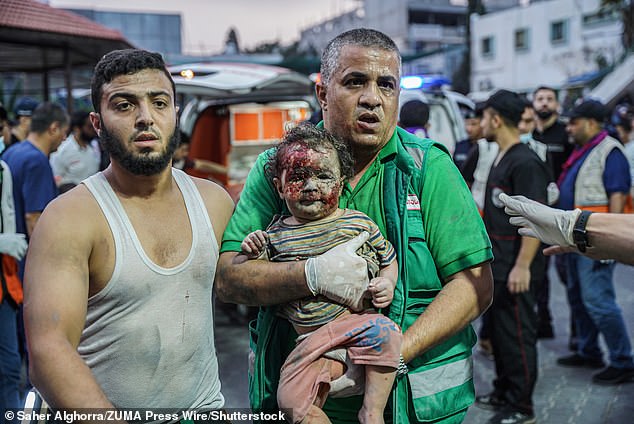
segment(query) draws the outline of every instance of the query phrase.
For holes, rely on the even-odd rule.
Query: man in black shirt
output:
[[[543,203],[547,201],[547,187],[550,178],[547,166],[527,145],[520,142],[518,124],[524,111],[524,102],[517,94],[506,90],[499,90],[489,98],[484,109],[482,122],[483,136],[499,144],[499,151],[489,175],[485,197],[484,220],[492,244],[495,260],[492,266],[494,281],[494,298],[490,311],[491,338],[496,368],[493,393],[477,397],[477,404],[483,408],[501,410],[498,422],[531,424],[535,422],[532,398],[537,376],[536,328],[537,319],[533,289],[536,282],[543,278],[544,268],[544,258],[540,251],[540,242],[533,238],[519,236],[515,227],[510,224],[502,203],[498,197],[501,193],[524,196]]]
[[[536,113],[536,126],[533,132],[533,139],[547,145],[547,161],[556,182],[562,171],[562,166],[568,158],[574,147],[569,138],[565,124],[559,120],[558,110],[560,106],[554,88],[542,86],[533,91],[533,107]],[[549,290],[550,284],[547,271],[549,261],[545,261],[546,270],[543,281],[538,285],[536,294],[538,313],[538,338],[553,338],[552,318],[549,309]],[[558,263],[558,272],[561,280],[565,283],[565,272],[560,271],[563,267]],[[561,262],[561,258],[557,257],[553,260]],[[571,324],[571,334],[575,332]],[[573,338],[572,334],[570,344]]]
[[[549,87],[542,86],[535,90],[533,94],[533,107],[537,115],[536,126],[533,132],[533,139],[546,144],[548,148],[548,162],[551,167],[556,182],[562,170],[562,166],[568,158],[575,146],[569,141],[569,137],[566,131],[566,125],[560,121],[558,112],[559,104],[555,90]]]

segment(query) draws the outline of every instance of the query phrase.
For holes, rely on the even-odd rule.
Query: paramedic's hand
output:
[[[356,254],[356,250],[364,244],[369,238],[369,234],[365,231],[353,239],[335,247],[318,256],[309,258],[306,262],[305,269],[305,274],[308,287],[313,295],[321,294],[334,301],[348,306],[354,311],[362,311],[364,297],[368,284],[367,262]]]
[[[260,257],[265,251],[266,244],[268,243],[268,234],[261,230],[256,230],[256,231],[249,233],[245,238],[241,244],[242,253],[250,259],[254,259]]]
[[[342,398],[354,396],[363,395],[365,390],[365,369],[363,365],[359,365],[353,364],[348,355],[345,348],[341,348],[339,349],[335,349],[332,353],[336,352],[342,355],[345,359],[346,371],[342,376],[330,382],[329,397],[336,398]]]
[[[372,303],[375,308],[384,308],[390,305],[393,299],[394,289],[395,283],[388,278],[379,276],[369,281],[368,290],[372,298]]]
[[[23,258],[26,252],[28,245],[24,234],[16,233],[2,233],[0,236],[0,252],[11,256],[19,260]]]
[[[577,209],[571,211],[567,211],[551,208],[540,203],[530,200],[523,196],[509,196],[503,193],[498,197],[506,207],[504,212],[513,217],[508,221],[513,225],[520,226],[518,233],[523,236],[527,236],[537,238],[547,244],[561,246],[574,246],[573,237],[573,228],[576,221],[581,213],[581,210]]]

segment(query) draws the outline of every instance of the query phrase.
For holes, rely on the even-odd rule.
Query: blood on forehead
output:
[[[280,157],[278,170],[280,174],[285,170],[288,172],[299,169],[319,165],[323,166],[328,162],[334,162],[334,164],[339,165],[337,153],[334,149],[326,146],[316,149],[301,143],[296,143],[283,150]],[[329,170],[334,171],[334,169]]]

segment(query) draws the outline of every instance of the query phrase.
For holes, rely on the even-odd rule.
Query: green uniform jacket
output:
[[[384,313],[401,326],[404,333],[432,301],[442,288],[444,279],[452,274],[492,259],[490,243],[474,202],[457,169],[448,169],[447,187],[434,186],[433,190],[457,190],[448,196],[459,201],[443,217],[442,227],[455,224],[455,244],[465,244],[471,248],[441,270],[437,267],[427,242],[426,232],[438,231],[433,222],[426,222],[430,206],[421,201],[427,160],[432,152],[436,157],[446,154],[452,167],[451,157],[443,146],[430,140],[422,140],[397,127],[398,142],[395,156],[383,164],[383,198],[387,237],[396,250],[399,267],[399,277],[391,306]],[[391,401],[392,421],[396,423],[427,422],[446,418],[448,422],[461,422],[465,410],[474,400],[471,351],[477,337],[470,325],[443,343],[429,350],[409,363],[409,374],[397,379]],[[251,323],[251,347],[255,355],[254,367],[250,372],[249,384],[251,405],[254,411],[277,410],[276,395],[280,369],[284,360],[294,345],[295,334],[288,322],[275,316],[275,307],[261,308],[257,322]],[[330,416],[334,423],[340,414],[334,413]],[[446,193],[438,192],[433,196],[446,197]],[[443,181],[444,177],[434,181]]]

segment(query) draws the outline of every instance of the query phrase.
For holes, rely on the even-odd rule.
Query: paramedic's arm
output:
[[[270,305],[283,303],[312,295],[306,283],[304,269],[306,261],[278,262],[272,262],[261,260],[253,260],[239,261],[241,252],[222,252],[219,259],[215,284],[217,295],[222,302],[237,303],[249,305]]]
[[[30,362],[30,379],[45,399],[54,409],[93,408],[113,408],[87,366],[78,354],[77,349],[85,322],[89,289],[89,262],[94,242],[94,227],[84,206],[86,199],[76,196],[64,196],[50,204],[39,220],[38,225],[31,239],[26,263],[24,312]]]
[[[364,231],[356,237],[337,246],[318,256],[312,257],[305,261],[275,262],[252,260],[244,261],[240,259],[241,253],[224,252],[220,257],[216,279],[216,288],[219,298],[226,302],[243,303],[249,305],[272,305],[312,295],[321,294],[335,301],[349,306],[356,311],[363,309],[363,298],[368,286],[367,262],[356,254],[356,250],[368,240],[369,234]]]
[[[464,270],[450,276],[443,288],[432,302],[404,334],[402,353],[404,360],[408,362],[457,333],[484,312],[489,306],[492,300],[493,292],[493,280],[490,266],[488,262]]]

